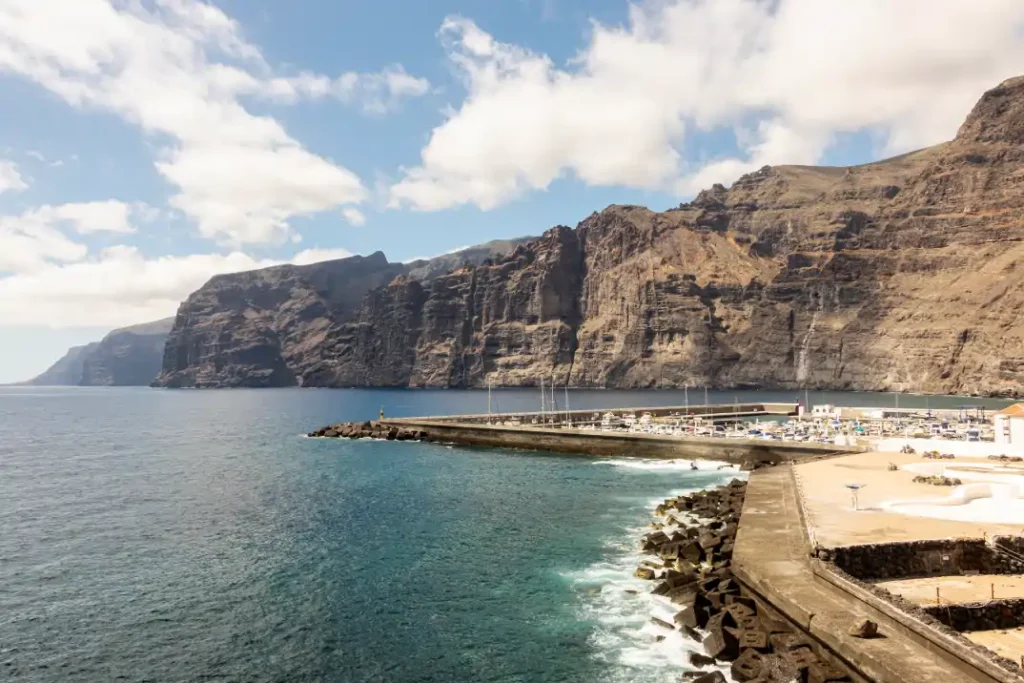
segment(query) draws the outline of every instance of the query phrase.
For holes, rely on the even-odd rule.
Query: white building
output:
[[[994,420],[995,443],[1011,445],[1024,447],[1024,403],[1017,403],[995,413]]]
[[[822,405],[813,405],[811,412],[812,417],[832,418],[836,420],[839,416],[839,412],[833,404],[824,404]]]

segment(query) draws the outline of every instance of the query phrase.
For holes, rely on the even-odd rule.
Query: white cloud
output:
[[[956,0],[655,0],[631,5],[627,26],[594,25],[588,44],[566,67],[522,47],[501,43],[468,20],[452,16],[441,25],[441,39],[450,60],[467,87],[467,96],[432,133],[417,166],[404,170],[404,177],[391,188],[390,204],[434,211],[469,202],[487,210],[571,173],[588,184],[677,190],[681,195],[767,164],[818,162],[838,133],[870,130],[885,141],[885,152],[895,153],[949,139],[982,92],[1021,71],[1024,64],[1024,4],[1016,0],[985,0],[981,6]],[[741,155],[697,164],[684,160],[680,152],[687,135],[722,129],[736,132]]]
[[[365,225],[366,221],[365,215],[357,209],[353,208],[346,208],[342,210],[342,214],[345,220],[351,225],[357,227]]]
[[[45,156],[40,152],[36,150],[29,150],[26,155],[41,162],[45,162],[46,160]]]
[[[430,90],[429,80],[408,74],[402,66],[396,65],[374,73],[347,72],[332,80],[322,75],[304,72],[295,77],[285,78],[276,78],[264,83],[254,81],[238,85],[243,88],[257,89],[268,96],[281,101],[292,102],[304,97],[315,99],[331,96],[347,103],[359,105],[366,113],[380,115],[395,110],[403,100],[424,95]]]
[[[66,234],[67,229],[81,235],[103,232],[129,234],[135,231],[131,221],[133,213],[145,216],[153,209],[142,203],[132,206],[116,200],[90,202],[55,205],[45,205],[27,210],[17,216],[0,216],[0,272],[27,273],[41,271],[51,262],[75,262],[86,258],[88,251],[86,246],[71,239]]]
[[[314,248],[301,251],[288,261],[296,265],[307,265],[319,262],[347,258],[353,255],[352,252],[342,248],[326,249]]]
[[[273,80],[259,50],[244,39],[237,23],[216,7],[194,0],[157,0],[147,5],[135,2],[113,4],[108,0],[4,0],[0,5],[0,70],[19,74],[47,88],[73,106],[111,111],[155,137],[162,149],[156,168],[178,191],[170,203],[196,221],[201,235],[232,244],[281,242],[290,234],[289,219],[366,200],[367,191],[356,174],[304,148],[273,118],[252,114],[238,97]],[[414,86],[404,82],[398,73],[387,86],[357,87],[387,99],[408,94]]]
[[[118,327],[175,315],[179,303],[214,275],[276,265],[282,261],[259,259],[240,252],[225,254],[198,254],[147,259],[134,247],[118,246],[104,250],[96,259],[63,265],[47,264],[37,271],[0,278],[0,326],[19,326],[42,325],[58,328],[82,326]],[[304,264],[350,256],[348,251],[341,249],[310,249],[298,253],[290,262]]]
[[[73,241],[53,225],[53,221],[36,215],[30,211],[20,216],[0,217],[0,273],[7,272],[23,273],[37,271],[46,267],[48,261],[73,262],[86,258],[88,251],[85,246]]]
[[[18,191],[26,189],[28,186],[20,174],[16,165],[10,161],[0,159],[0,193],[7,191]]]
[[[55,206],[45,205],[22,214],[24,219],[42,222],[48,224],[66,224],[79,234],[87,234],[99,232],[132,233],[136,229],[130,223],[131,206],[123,202],[114,200],[72,203]],[[141,210],[147,213],[152,209],[143,204]]]

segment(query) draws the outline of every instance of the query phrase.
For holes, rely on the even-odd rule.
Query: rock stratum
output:
[[[164,345],[174,323],[174,317],[159,321],[113,330],[100,341],[81,346],[73,347],[60,359],[43,373],[25,383],[36,386],[148,386],[160,371],[163,358]]]
[[[702,192],[691,202],[661,213],[635,206],[612,206],[583,220],[575,229],[559,225],[530,242],[439,272],[388,263],[382,254],[302,267],[288,266],[214,278],[180,306],[156,384],[160,386],[530,386],[544,378],[573,386],[634,388],[691,386],[797,388],[1014,395],[1024,391],[1024,324],[1024,77],[1010,80],[984,94],[952,141],[898,157],[856,167],[771,166]]]

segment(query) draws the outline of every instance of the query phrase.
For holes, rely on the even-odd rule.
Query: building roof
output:
[[[1024,403],[1017,403],[997,412],[996,414],[1009,416],[1012,417],[1024,417]]]

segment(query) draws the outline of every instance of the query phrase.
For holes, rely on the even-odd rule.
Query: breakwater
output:
[[[735,439],[666,435],[538,425],[502,425],[434,418],[395,418],[386,420],[332,424],[309,433],[310,437],[335,438],[377,438],[393,440],[415,440],[471,446],[537,450],[579,455],[712,460],[751,467],[858,451],[857,447],[810,442],[787,442],[756,439]]]
[[[695,683],[722,683],[726,680],[719,670],[727,668],[734,681],[805,681],[838,682],[851,680],[845,671],[832,662],[816,654],[809,639],[799,633],[744,591],[732,573],[732,559],[747,483],[735,480],[726,486],[668,499],[656,508],[653,530],[641,539],[641,547],[652,556],[636,569],[636,575],[653,583],[652,593],[677,610],[671,623],[656,617],[651,620],[667,632],[678,631],[703,645],[706,654],[690,655],[690,664],[702,671],[692,679]]]

